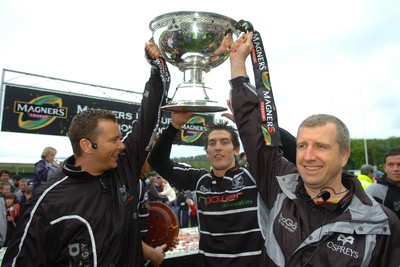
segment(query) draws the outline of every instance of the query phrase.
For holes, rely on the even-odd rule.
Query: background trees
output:
[[[367,139],[368,164],[375,166],[378,170],[383,171],[383,166],[384,154],[391,148],[396,147],[400,147],[400,137],[391,137],[387,139]],[[349,170],[357,170],[361,168],[361,166],[367,162],[365,158],[364,139],[351,139],[351,155],[349,160],[345,168]]]
[[[383,171],[383,158],[385,153],[391,148],[396,147],[400,147],[400,137],[391,137],[387,139],[367,139],[368,164],[375,166],[378,170]],[[345,167],[346,170],[359,170],[363,164],[367,162],[365,158],[364,139],[351,139],[351,155],[347,164]],[[194,167],[201,168],[210,169],[211,166],[205,154],[200,156],[175,158],[174,160],[179,162],[183,162],[188,164]]]

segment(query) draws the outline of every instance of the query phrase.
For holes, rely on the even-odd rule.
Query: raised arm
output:
[[[245,62],[253,47],[253,33],[250,32],[241,36],[233,45],[230,56],[231,66],[231,84],[232,88],[231,93],[231,105],[233,113],[243,146],[247,156],[251,171],[255,176],[257,180],[259,191],[268,204],[272,206],[272,199],[268,199],[268,196],[274,196],[270,192],[277,192],[278,186],[275,177],[289,171],[293,171],[293,164],[291,164],[292,168],[286,169],[288,162],[283,159],[281,150],[279,148],[280,144],[271,142],[267,146],[269,134],[263,126],[260,110],[260,99],[255,87],[251,85],[247,76],[246,66]],[[276,109],[271,107],[268,114],[271,118],[276,113]],[[267,101],[266,105],[270,104]]]
[[[171,160],[170,156],[173,142],[175,139],[182,126],[188,121],[192,114],[190,113],[172,113],[172,120],[170,124],[161,134],[154,146],[148,158],[148,162],[152,168],[176,187],[187,190],[193,188],[195,184],[195,178],[197,178],[196,174],[198,170],[192,168],[187,172],[187,167]]]
[[[128,156],[132,158],[129,160],[139,166],[143,166],[147,156],[146,148],[150,141],[154,129],[158,120],[159,108],[165,96],[164,90],[168,90],[168,88],[164,88],[163,82],[161,78],[161,70],[155,66],[151,64],[150,77],[145,86],[141,103],[141,106],[138,112],[138,119],[133,122],[132,129],[124,139]],[[157,55],[157,46],[151,41],[144,45],[148,55],[154,56],[155,59]],[[136,175],[140,176],[140,169]],[[131,134],[132,131],[135,134]]]

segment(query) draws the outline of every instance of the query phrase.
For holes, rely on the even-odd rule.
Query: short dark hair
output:
[[[206,150],[208,146],[208,139],[210,134],[214,131],[218,130],[222,130],[226,131],[230,134],[232,143],[233,143],[234,148],[240,148],[240,145],[239,136],[236,129],[228,124],[228,123],[229,122],[220,120],[215,123],[212,123],[207,126],[207,129],[204,134],[205,139],[205,143],[204,148]]]
[[[13,199],[15,204],[17,202],[17,198],[16,194],[12,193],[10,193],[4,198],[9,199]]]
[[[118,122],[113,112],[108,110],[98,109],[88,109],[75,115],[71,122],[69,129],[68,136],[70,140],[75,157],[76,156],[80,156],[82,153],[79,143],[81,139],[86,138],[92,141],[92,142],[96,142],[98,134],[98,126],[99,122],[104,120],[107,121]]]
[[[10,174],[10,173],[8,170],[4,169],[0,171],[0,177],[3,173]]]
[[[400,147],[395,147],[397,148],[393,148],[388,151],[384,154],[384,163],[386,163],[386,161],[387,157],[391,156],[395,156],[400,155]]]
[[[18,181],[22,179],[24,177],[20,176],[22,175],[16,174],[14,176],[13,174],[12,180],[18,180]]]

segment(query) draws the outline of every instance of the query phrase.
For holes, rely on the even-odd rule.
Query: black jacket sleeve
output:
[[[291,133],[284,129],[280,127],[279,126],[279,130],[281,138],[281,142],[282,144],[281,149],[283,153],[283,156],[289,161],[293,163],[296,163],[296,139]]]
[[[140,108],[137,115],[137,119],[132,124],[132,130],[125,136],[123,141],[126,146],[125,152],[129,158],[129,161],[136,166],[134,171],[136,176],[140,176],[141,169],[146,159],[147,155],[146,148],[149,142],[158,118],[159,107],[162,100],[163,90],[163,86],[160,75],[159,70],[152,69],[151,75],[147,83],[146,83]]]
[[[176,137],[179,130],[175,128],[170,124],[162,133],[153,148],[148,158],[148,162],[154,170],[158,172],[161,176],[168,180],[171,184],[173,186],[179,189],[186,190],[194,190],[196,186],[196,183],[202,173],[209,172],[203,169],[192,168],[174,161],[170,159],[170,156],[173,142]]]
[[[260,193],[269,208],[273,205],[277,193],[280,189],[276,179],[276,176],[292,173],[296,171],[295,165],[283,158],[283,154],[278,146],[266,146],[264,139],[261,126],[262,126],[260,113],[258,109],[259,100],[254,87],[249,82],[248,77],[237,77],[231,81],[232,90],[231,91],[231,101],[233,112],[242,143],[248,159],[250,169],[255,176]]]
[[[173,172],[174,162],[170,158],[172,147],[173,142],[179,130],[175,128],[170,124],[162,133],[153,148],[148,158],[148,162],[154,170],[158,172],[160,175],[168,180],[169,178],[173,176]]]

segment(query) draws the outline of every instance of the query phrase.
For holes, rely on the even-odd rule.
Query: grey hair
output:
[[[368,175],[369,173],[374,172],[374,167],[368,164],[365,164],[361,166],[360,173],[364,175]]]
[[[45,147],[41,155],[41,158],[44,159],[45,159],[45,157],[51,153],[57,153],[57,150],[55,148],[51,147]]]
[[[314,114],[305,119],[300,125],[298,129],[297,136],[301,128],[306,127],[313,127],[326,125],[327,123],[331,123],[335,124],[337,132],[336,140],[339,145],[341,151],[346,151],[344,150],[350,149],[350,136],[349,131],[347,127],[341,120],[336,117],[332,115],[324,114]]]

